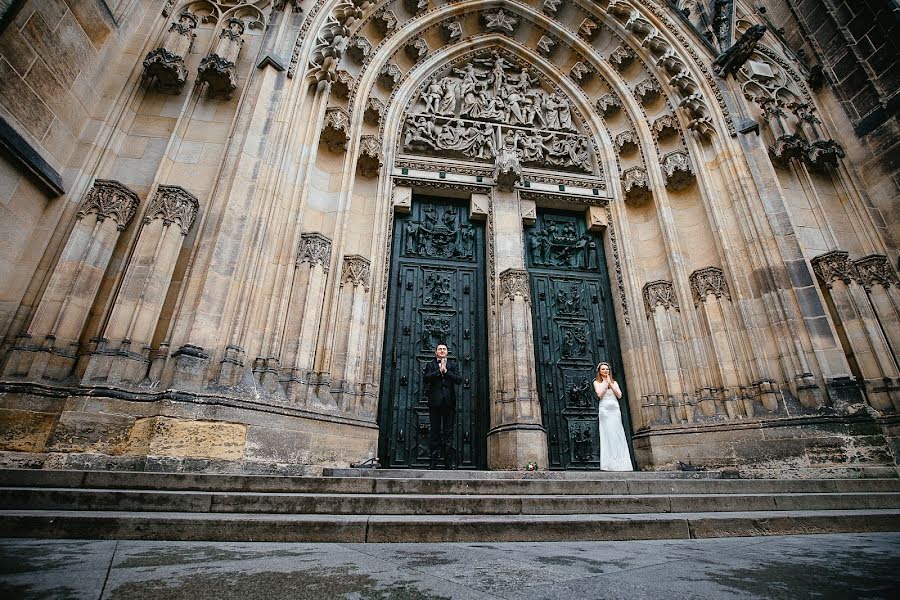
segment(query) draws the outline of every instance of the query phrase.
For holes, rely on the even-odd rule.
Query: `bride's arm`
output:
[[[621,399],[622,395],[618,382],[612,382],[611,387],[612,390],[617,399]]]

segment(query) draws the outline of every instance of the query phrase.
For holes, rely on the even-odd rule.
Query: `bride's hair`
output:
[[[610,364],[606,362],[601,362],[597,365],[595,381],[601,381],[600,368],[601,366],[606,365],[609,369],[610,383],[615,383],[615,380],[613,376]]]

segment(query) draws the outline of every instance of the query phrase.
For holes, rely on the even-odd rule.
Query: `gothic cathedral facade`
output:
[[[734,468],[752,475],[839,469],[878,474],[895,469],[900,429],[900,244],[900,181],[896,18],[873,9],[844,28],[833,2],[716,0],[15,0],[0,2],[0,238],[0,466],[309,474],[375,457],[386,467],[425,467],[430,426],[421,369],[442,342],[461,368],[453,446],[461,469],[598,469],[600,449],[593,382],[599,361],[608,362],[621,386],[623,423],[637,469]]]

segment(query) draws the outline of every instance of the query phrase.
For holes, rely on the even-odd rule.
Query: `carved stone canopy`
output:
[[[616,135],[615,140],[616,147],[619,149],[621,154],[626,155],[635,151],[638,147],[638,141],[637,134],[632,130],[626,130]]]
[[[159,185],[157,190],[146,211],[143,221],[146,224],[156,219],[162,219],[165,225],[170,225],[178,221],[182,234],[186,236],[192,227],[199,209],[199,200],[192,194],[180,186],[166,185]]]
[[[350,40],[347,49],[347,54],[358,63],[362,63],[370,54],[372,50],[372,44],[364,37],[358,36]]]
[[[513,301],[518,297],[522,298],[525,302],[530,302],[530,296],[528,272],[522,269],[508,269],[499,274],[500,293],[499,296],[499,303],[503,304],[507,301]]]
[[[408,57],[415,62],[417,62],[423,57],[427,55],[430,49],[426,40],[420,37],[416,37],[405,45],[404,49]]]
[[[582,61],[577,61],[572,67],[569,74],[573,80],[580,84],[587,82],[593,76],[594,72],[593,68],[588,64]]]
[[[618,96],[608,93],[602,96],[597,100],[596,105],[599,112],[605,116],[607,116],[622,108],[622,103]]]
[[[876,285],[880,285],[888,289],[891,285],[900,286],[900,280],[897,273],[886,255],[873,254],[853,261],[853,262],[862,284],[866,289],[870,289]]]
[[[451,43],[460,40],[462,37],[462,28],[460,22],[457,20],[442,21],[440,26],[445,42]]]
[[[393,90],[394,88],[400,80],[403,74],[401,68],[395,64],[387,63],[379,73],[378,82],[384,87],[389,90]]]
[[[360,255],[348,255],[343,257],[343,265],[341,277],[341,285],[348,283],[354,287],[361,286],[367,291],[369,290],[370,274],[370,260]]]
[[[367,100],[364,112],[364,118],[365,122],[374,125],[379,125],[385,112],[385,105],[381,100],[371,95]]]
[[[544,0],[542,7],[543,12],[551,15],[555,15],[558,10],[559,6],[562,4],[563,0]]]
[[[626,46],[619,46],[609,56],[608,60],[616,69],[620,71],[627,67],[634,59],[636,57],[633,50]]]
[[[666,179],[666,185],[667,189],[678,190],[685,188],[694,180],[694,173],[687,152],[681,150],[677,150],[665,154],[661,159],[661,166]]]
[[[727,283],[722,269],[717,267],[707,267],[694,271],[689,277],[692,290],[694,294],[695,304],[706,301],[708,295],[712,295],[719,299],[724,298],[731,299]]]
[[[311,268],[320,265],[325,273],[329,272],[331,253],[331,240],[325,236],[319,233],[302,233],[297,255],[296,263],[298,266],[304,263],[309,263]]]
[[[652,130],[657,137],[660,140],[669,138],[677,134],[679,129],[679,124],[677,118],[673,115],[667,114],[661,116],[654,121],[652,125]]]
[[[665,280],[656,280],[658,281],[648,282],[643,288],[643,293],[648,319],[658,305],[667,310],[673,308],[680,311],[675,292],[673,283]]]
[[[540,53],[544,56],[549,56],[553,49],[556,45],[556,41],[550,36],[545,34],[541,36],[537,43],[537,48]]]
[[[627,169],[622,172],[622,183],[626,201],[634,204],[638,204],[642,203],[650,198],[649,180],[645,169],[639,166],[635,166]]]
[[[111,218],[116,222],[118,230],[124,230],[135,213],[140,200],[136,193],[117,181],[102,179],[96,179],[93,186],[88,192],[81,204],[76,214],[76,219],[81,219],[90,214],[95,214],[98,221],[103,221],[107,218]]]
[[[834,250],[815,257],[810,261],[814,271],[819,278],[825,283],[828,288],[832,287],[835,281],[839,280],[848,285],[854,280],[858,278],[858,274],[855,265],[849,258],[849,253],[838,250]]]
[[[372,177],[377,176],[382,166],[382,144],[379,137],[372,135],[366,135],[361,137],[360,151],[360,155],[357,162],[357,168],[360,174],[367,177]]]
[[[344,150],[349,137],[350,119],[349,115],[346,110],[340,107],[327,107],[321,138],[326,144],[329,149],[334,152]]]
[[[644,106],[651,103],[660,96],[661,91],[657,82],[652,78],[648,77],[637,84],[634,89],[634,94]]]

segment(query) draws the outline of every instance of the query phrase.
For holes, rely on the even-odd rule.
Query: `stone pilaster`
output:
[[[332,376],[331,393],[342,411],[369,417],[374,416],[377,408],[377,397],[365,395],[364,374],[362,369],[363,355],[363,342],[366,336],[370,286],[371,264],[367,258],[357,255],[348,255],[343,258],[343,262],[338,300],[336,329],[332,346],[331,372]]]
[[[180,186],[160,185],[146,211],[141,230],[106,326],[94,352],[88,362],[83,378],[84,383],[103,381],[110,383],[139,383],[147,377],[151,356],[151,343],[163,306],[183,241],[194,224],[199,208],[199,200]]]
[[[26,377],[30,379],[61,379],[70,375],[76,358],[79,340],[120,234],[132,219],[139,203],[138,195],[117,181],[97,179],[76,212],[76,221],[28,328],[17,340],[4,369],[4,377]]]
[[[689,403],[690,393],[682,374],[688,370],[682,359],[680,345],[683,341],[679,314],[680,309],[673,284],[669,281],[657,280],[643,285],[643,296],[648,318],[652,321],[659,355],[659,362],[662,372],[668,398],[669,416],[672,423],[692,422],[694,417],[693,404]]]
[[[289,317],[284,338],[286,350],[282,358],[287,377],[284,382],[289,400],[303,404],[315,403],[315,386],[321,382],[321,374],[313,372],[327,278],[331,256],[331,240],[320,233],[303,233],[301,237],[298,250],[291,294],[289,302]]]
[[[900,389],[895,385],[899,376],[896,359],[886,338],[864,288],[860,284],[861,278],[854,262],[850,260],[847,252],[836,250],[815,257],[811,261],[816,274],[824,285],[833,303],[837,325],[843,329],[844,339],[861,375],[868,402],[877,410],[893,412],[900,409]]]

